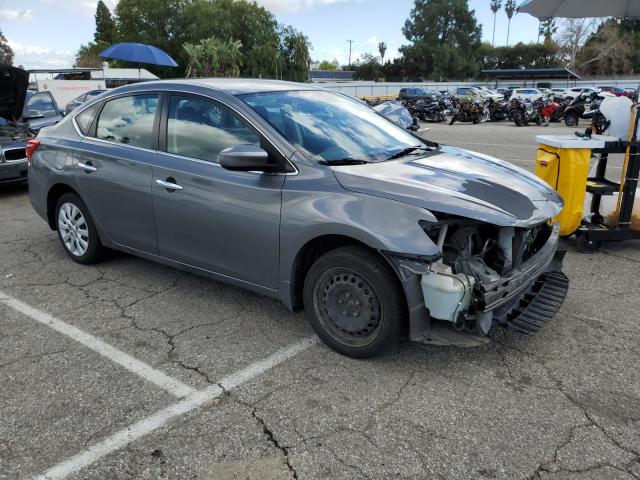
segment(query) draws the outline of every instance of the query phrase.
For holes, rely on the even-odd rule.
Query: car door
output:
[[[242,144],[258,144],[269,151],[266,141],[251,124],[230,108],[208,97],[174,93],[166,97],[161,124],[161,141],[164,153],[159,155],[154,164],[152,189],[157,230],[159,254],[166,258],[267,288],[276,289],[278,284],[281,193],[285,175],[254,172],[234,172],[222,168],[218,161],[218,153],[225,148]]]
[[[80,193],[104,235],[115,244],[150,253],[157,253],[157,247],[151,193],[152,172],[151,164],[156,153],[159,116],[159,95],[154,93],[124,95],[107,100],[102,104],[97,104],[82,112],[74,120],[84,136],[73,154],[77,182]]]

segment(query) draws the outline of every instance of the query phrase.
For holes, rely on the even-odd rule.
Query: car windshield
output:
[[[388,160],[404,151],[408,152],[417,149],[429,148],[428,144],[387,120],[368,107],[353,99],[341,94],[322,91],[278,91],[239,95],[238,97],[250,106],[289,142],[307,156],[320,162],[354,161],[377,162]]]

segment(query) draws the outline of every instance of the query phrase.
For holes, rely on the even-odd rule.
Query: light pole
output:
[[[349,63],[349,69],[351,69],[351,62],[352,44],[355,42],[352,40],[347,40],[348,43],[349,41],[349,60],[348,65]]]

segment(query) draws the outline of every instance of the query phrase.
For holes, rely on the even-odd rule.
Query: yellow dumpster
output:
[[[603,142],[564,135],[553,136],[537,136],[538,144],[536,167],[536,175],[544,180],[556,190],[564,201],[564,207],[560,214],[554,219],[560,223],[560,235],[568,236],[574,233],[580,225],[583,215],[583,211],[591,153],[591,148],[600,148]]]

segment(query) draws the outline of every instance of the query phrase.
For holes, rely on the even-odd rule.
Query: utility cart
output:
[[[539,145],[536,173],[558,191],[565,201],[565,207],[558,218],[563,236],[577,235],[580,246],[584,249],[596,250],[602,242],[617,242],[632,239],[640,238],[640,229],[632,229],[632,218],[640,168],[640,144],[637,140],[637,123],[638,115],[635,116],[632,140],[624,141],[617,137],[594,135],[590,137],[580,137],[576,135],[542,135],[535,137]],[[617,220],[606,226],[601,212],[601,201],[604,196],[611,196],[618,194]],[[606,174],[610,154],[625,154],[620,184],[607,179]],[[595,176],[588,177],[588,162],[593,153],[598,156]],[[585,215],[584,208],[584,200],[586,192],[592,195],[589,214]]]

